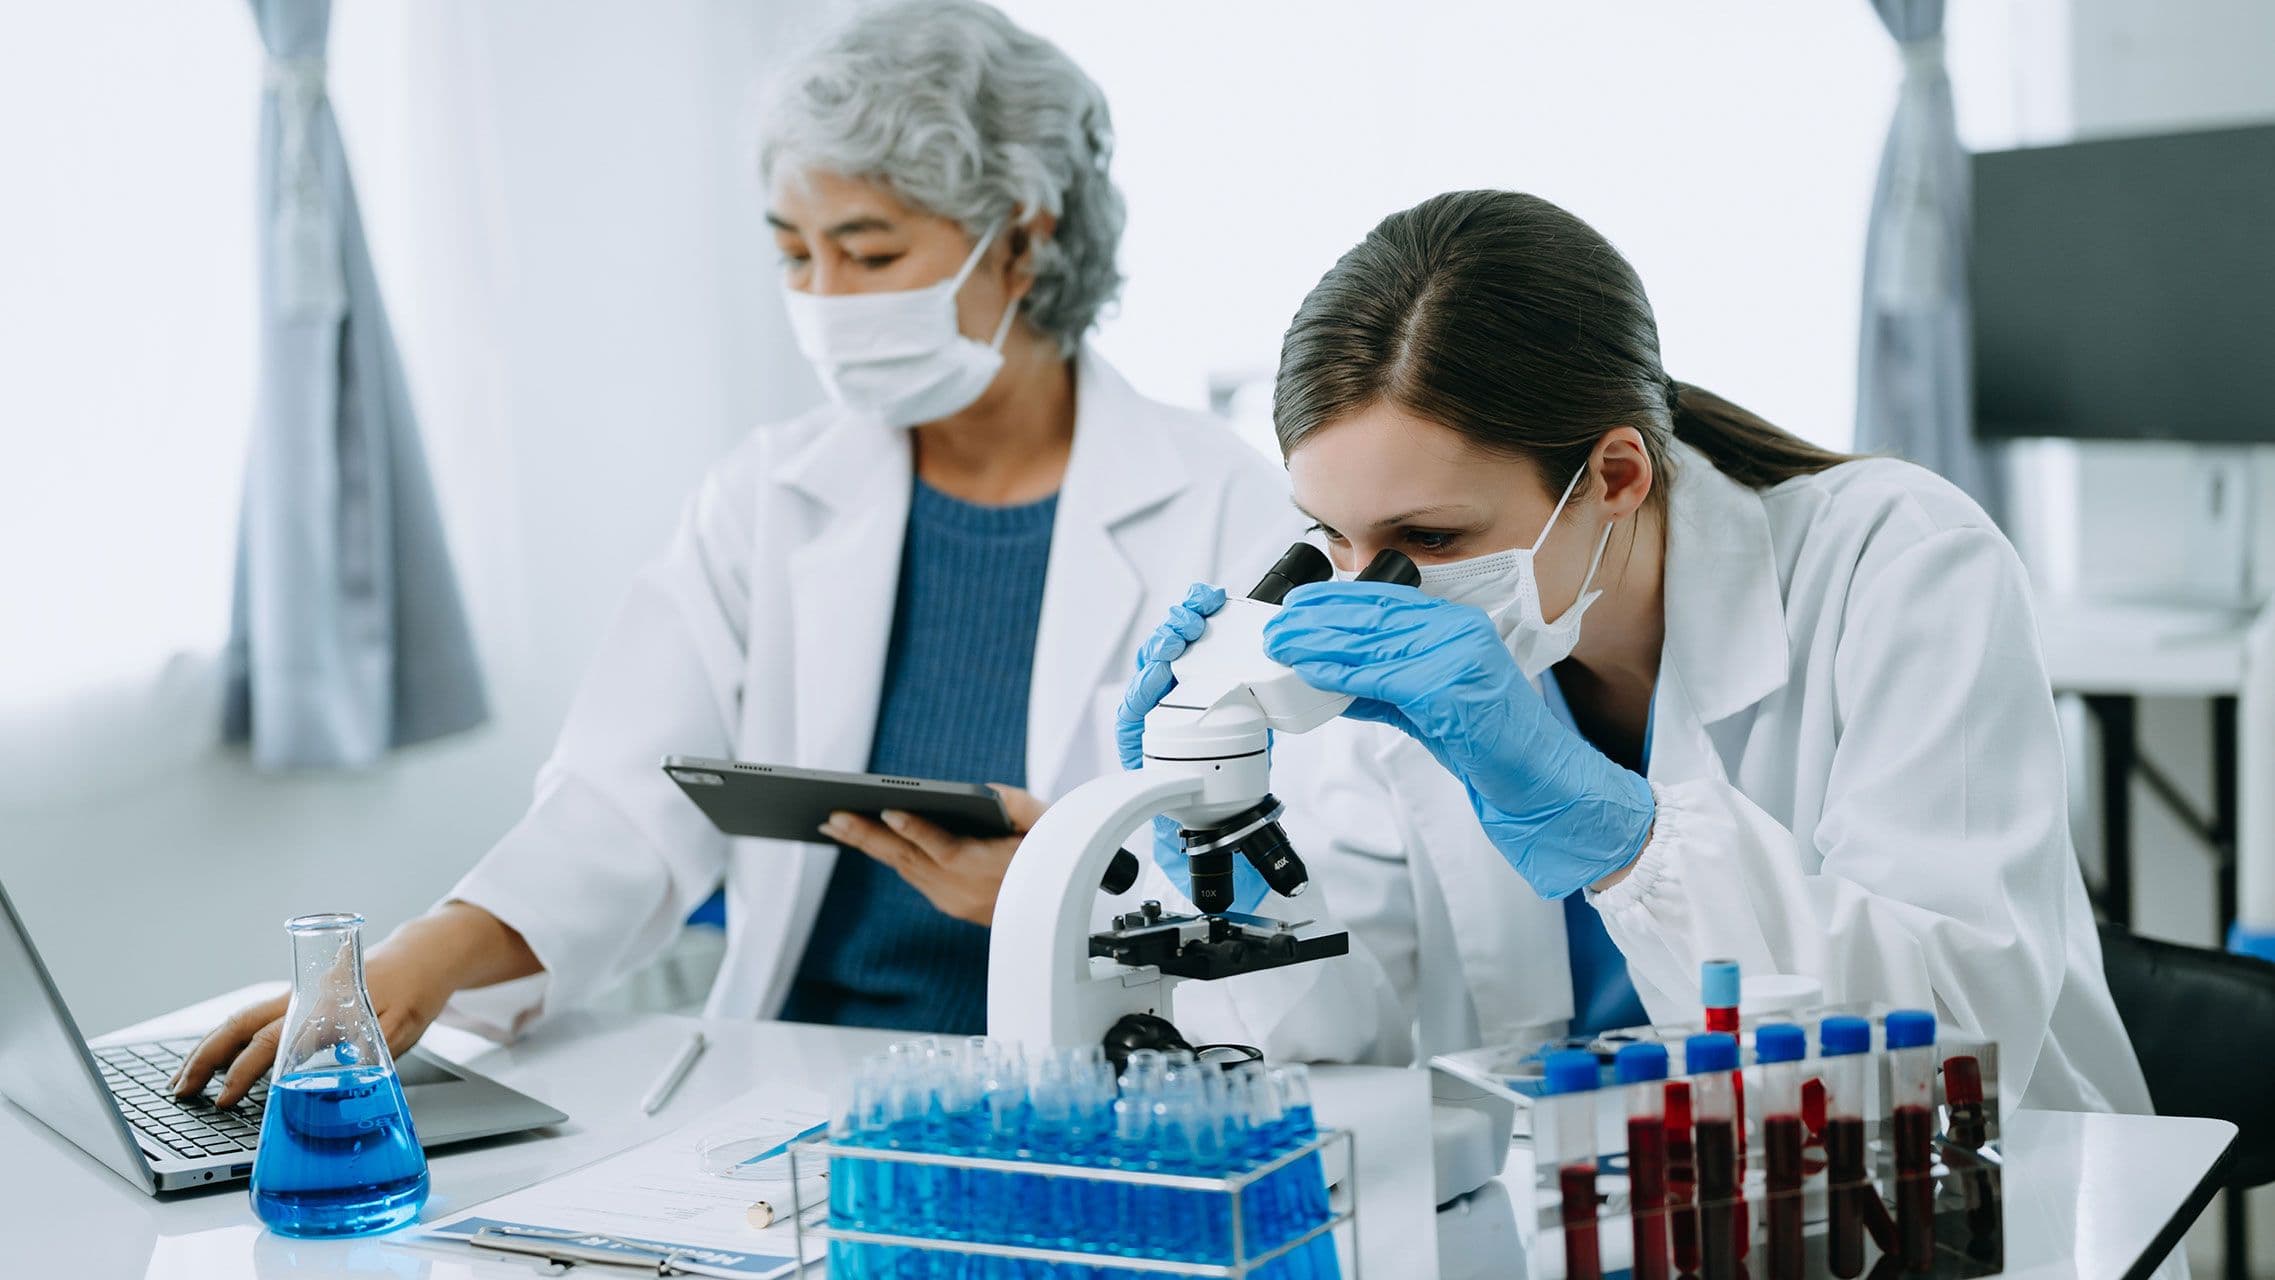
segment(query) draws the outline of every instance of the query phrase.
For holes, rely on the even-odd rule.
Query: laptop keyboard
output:
[[[160,1148],[189,1160],[252,1152],[256,1148],[269,1084],[265,1078],[254,1085],[246,1098],[227,1110],[214,1107],[209,1098],[219,1090],[219,1080],[208,1083],[204,1096],[177,1102],[166,1087],[186,1055],[197,1045],[196,1038],[93,1048],[104,1079],[129,1124]]]

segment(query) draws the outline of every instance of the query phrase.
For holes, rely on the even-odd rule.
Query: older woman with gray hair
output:
[[[392,1046],[402,1050],[445,1010],[502,1032],[578,1002],[663,950],[692,909],[724,885],[728,948],[707,1012],[963,1034],[983,1030],[989,925],[1003,870],[1049,799],[1117,765],[1111,721],[1137,643],[1192,582],[1252,576],[1297,529],[1280,472],[1214,421],[1141,398],[1083,340],[1120,285],[1114,258],[1125,212],[1109,173],[1112,127],[1101,92],[1063,53],[979,2],[952,0],[863,8],[788,70],[767,118],[761,158],[792,332],[831,395],[827,406],[758,430],[715,467],[688,504],[673,543],[639,575],[580,690],[529,809],[441,903],[369,953],[367,985]],[[837,814],[808,840],[729,839],[657,767],[672,754],[996,785],[1014,830],[998,838],[958,836],[910,814]],[[247,1007],[205,1039],[175,1083],[186,1095],[222,1072],[216,1101],[233,1103],[269,1066],[282,999]]]

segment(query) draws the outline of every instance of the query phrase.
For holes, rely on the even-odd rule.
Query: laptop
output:
[[[199,1041],[192,1037],[91,1047],[84,1041],[4,889],[0,885],[0,1093],[127,1180],[152,1193],[247,1179],[251,1173],[268,1087],[265,1080],[233,1108],[218,1109],[209,1102],[219,1083],[208,1083],[206,1096],[177,1103],[164,1086],[175,1068]],[[565,1113],[439,1057],[415,1049],[396,1060],[420,1143],[428,1149],[561,1123]]]

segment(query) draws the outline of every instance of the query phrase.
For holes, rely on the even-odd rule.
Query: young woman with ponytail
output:
[[[1429,1052],[1563,1017],[1578,1031],[1698,1018],[1700,962],[1735,957],[1747,973],[1813,977],[1827,999],[1932,1008],[1949,1025],[1999,1041],[2008,1104],[2145,1111],[2147,1095],[2100,970],[2098,943],[2068,834],[2060,741],[2022,567],[1999,529],[1959,491],[1918,467],[1820,449],[1665,371],[1642,282],[1609,243],[1575,216],[1533,195],[1474,190],[1440,196],[1386,219],[1330,270],[1299,308],[1282,347],[1274,415],[1296,500],[1344,571],[1394,547],[1423,568],[1420,589],[1343,580],[1298,588],[1266,632],[1270,653],[1321,688],[1353,695],[1350,732],[1282,740],[1274,770],[1317,886],[1383,968]],[[1197,631],[1189,614],[1158,631],[1145,660],[1170,662]]]

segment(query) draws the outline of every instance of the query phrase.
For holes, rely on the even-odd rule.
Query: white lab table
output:
[[[2267,809],[2266,787],[2246,785],[2246,779],[2275,776],[2263,734],[2256,738],[2239,730],[2275,714],[2275,610],[2262,614],[2182,605],[2045,596],[2035,606],[2049,677],[2055,692],[2080,695],[2098,725],[2102,746],[2098,785],[2104,843],[2104,882],[2099,903],[2107,919],[2129,928],[2132,920],[2131,783],[2138,776],[2220,859],[2216,928],[2222,939],[2238,914],[2239,900],[2270,899],[2249,915],[2265,917],[2275,898],[2275,813]],[[2136,730],[2140,698],[2202,699],[2212,708],[2212,805],[2201,813],[2178,786],[2138,749]]]
[[[706,1021],[662,1015],[577,1014],[550,1023],[517,1044],[502,1047],[443,1027],[430,1034],[429,1047],[560,1107],[573,1119],[548,1135],[502,1140],[436,1153],[429,1221],[676,1128],[704,1108],[768,1083],[828,1090],[854,1060],[896,1038],[891,1034],[784,1024]],[[530,1263],[404,1244],[400,1236],[341,1242],[293,1241],[265,1233],[253,1219],[241,1187],[153,1200],[11,1105],[0,1105],[0,1275],[111,1280],[307,1276],[437,1280],[504,1280],[531,1275]],[[2207,1179],[2236,1133],[2232,1125],[2212,1120],[2022,1113],[2009,1128],[2007,1188],[2008,1275],[2114,1277],[2144,1273],[2178,1238],[2204,1205]],[[1317,1088],[1322,1120],[1357,1132],[1366,1274],[1372,1280],[1425,1276],[1521,1276],[1516,1181],[1527,1175],[1520,1149],[1500,1182],[1431,1218],[1424,1079],[1419,1073],[1353,1068],[1321,1071]],[[713,1043],[668,1107],[652,1119],[639,1116],[636,1100],[697,1025]],[[262,989],[248,989],[116,1033],[137,1038],[200,1030]]]
[[[422,1218],[429,1222],[670,1131],[710,1107],[767,1084],[828,1093],[858,1059],[906,1036],[895,1033],[659,1015],[578,1013],[550,1021],[509,1047],[445,1027],[430,1030],[424,1046],[556,1106],[572,1119],[555,1130],[442,1150],[431,1157],[433,1191]],[[44,1280],[217,1280],[251,1276],[385,1277],[400,1280],[505,1280],[532,1275],[530,1261],[403,1243],[400,1234],[354,1241],[296,1241],[266,1233],[251,1214],[243,1186],[150,1198],[10,1103],[0,1102],[0,1280],[36,1275]],[[1423,1073],[1375,1068],[1319,1068],[1314,1075],[1315,1105],[1323,1123],[1354,1130],[1361,1197],[1365,1275],[1434,1276],[1427,1078]],[[240,1005],[282,988],[253,986],[100,1038],[114,1041],[199,1033]],[[667,1105],[654,1118],[640,1115],[637,1101],[698,1026],[711,1044]],[[636,1273],[603,1267],[585,1269],[591,1280]]]

